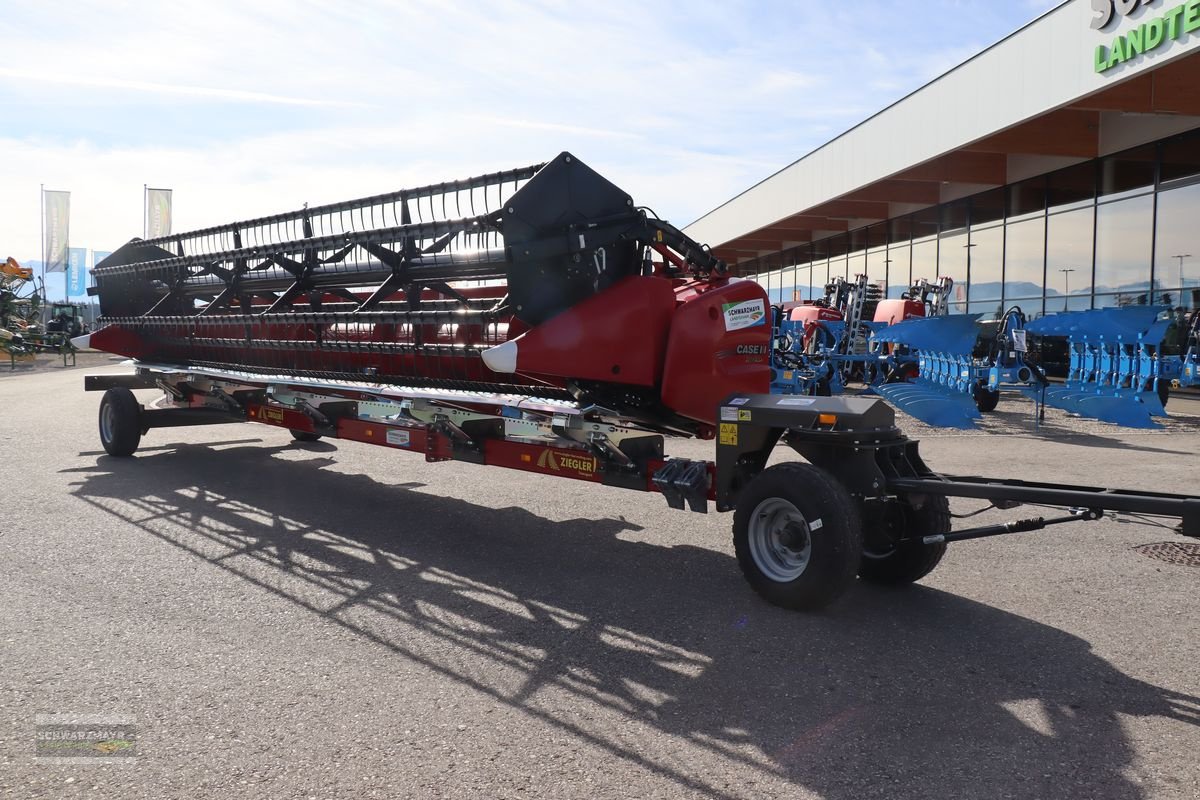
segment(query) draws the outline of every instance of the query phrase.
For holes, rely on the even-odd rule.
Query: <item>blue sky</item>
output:
[[[1057,0],[842,0],[838,2],[533,2],[422,0],[407,2],[117,2],[0,0],[0,110],[0,254],[33,261],[39,254],[38,185],[72,191],[71,245],[104,250],[141,234],[142,184],[175,189],[176,231],[297,207],[538,162],[569,149],[667,218],[682,226],[1057,5]]]

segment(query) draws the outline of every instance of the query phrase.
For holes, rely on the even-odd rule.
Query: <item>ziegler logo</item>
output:
[[[537,467],[557,472],[564,470],[570,470],[585,475],[593,475],[596,471],[597,463],[595,459],[589,457],[585,458],[572,455],[557,454],[549,450],[544,450],[538,458]]]
[[[258,418],[262,421],[284,425],[284,415],[281,410],[260,406],[257,413]]]

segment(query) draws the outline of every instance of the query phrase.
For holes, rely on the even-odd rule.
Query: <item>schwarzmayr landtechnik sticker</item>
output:
[[[767,315],[764,303],[760,299],[735,303],[729,303],[722,306],[726,330],[733,331],[766,324]]]

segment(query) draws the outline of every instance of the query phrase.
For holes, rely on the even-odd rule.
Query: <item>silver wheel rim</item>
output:
[[[795,580],[803,574],[807,567],[811,556],[811,528],[801,512],[790,502],[781,498],[769,498],[759,503],[751,515],[748,527],[748,543],[751,556],[760,572],[774,582],[785,583]]]
[[[115,421],[116,413],[111,403],[105,403],[102,408],[100,416],[100,431],[102,440],[106,442],[112,441],[112,433]]]

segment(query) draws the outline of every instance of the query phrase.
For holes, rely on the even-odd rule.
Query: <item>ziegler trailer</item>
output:
[[[1184,536],[1200,537],[1200,497],[937,474],[927,467],[885,403],[870,398],[771,396],[771,309],[759,285],[732,277],[722,261],[565,152],[546,164],[126,244],[94,269],[103,326],[87,338],[91,347],[133,358],[135,373],[86,377],[85,389],[104,392],[99,411],[100,441],[112,456],[130,456],[152,428],[246,421],[282,427],[302,442],[328,436],[414,452],[431,462],[455,460],[658,494],[674,509],[732,511],[736,558],[750,585],[771,603],[794,609],[820,609],[859,579],[892,584],[917,581],[937,566],[949,542],[1028,531],[1120,513],[1173,519]],[[1060,508],[1063,512],[952,532],[949,497],[974,498],[1006,510],[1027,503]],[[716,440],[713,460],[672,459],[664,449],[671,436]],[[769,456],[782,443],[805,460],[767,467]],[[158,388],[162,397],[145,407],[132,392]]]

